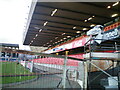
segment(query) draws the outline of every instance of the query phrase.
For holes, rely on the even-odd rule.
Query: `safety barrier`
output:
[[[80,59],[72,57],[68,57],[67,54],[63,56],[59,55],[48,54],[38,53],[28,51],[11,49],[5,48],[1,48],[1,55],[2,53],[2,52],[7,53],[11,53],[11,56],[3,57],[0,58],[1,63],[2,71],[0,74],[1,81],[0,82],[2,88],[84,88],[84,78],[85,80],[84,73],[85,75],[84,68],[84,63],[82,59]],[[14,53],[18,54],[18,57],[14,58],[17,60],[11,60],[15,57],[12,57],[12,53]],[[7,59],[10,58],[12,59]],[[82,66],[83,64],[83,68]],[[6,59],[3,59],[4,58]]]
[[[19,54],[15,61],[9,59],[9,60],[7,59],[8,57],[4,60],[1,59],[0,66],[2,70],[1,71],[3,72],[0,72],[0,86],[3,88],[59,88],[77,88],[87,90],[89,83],[90,83],[96,80],[99,76],[99,74],[93,78],[94,74],[90,73],[90,65],[91,65],[103,72],[105,74],[109,77],[109,81],[114,80],[114,82],[118,82],[119,81],[115,78],[117,77],[112,77],[111,75],[91,61],[86,59],[82,59],[76,58],[73,56],[72,57],[68,56],[68,52],[66,50],[66,55],[62,55],[46,54],[33,52],[21,50],[10,49],[4,48],[0,48],[1,52],[10,53],[14,53]],[[114,66],[110,66],[110,68],[112,67]],[[12,59],[12,56],[11,57]],[[91,79],[93,80],[90,80]]]

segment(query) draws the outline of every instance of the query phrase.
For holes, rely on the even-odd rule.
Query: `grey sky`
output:
[[[24,19],[28,17],[29,7],[30,9],[31,0],[0,0],[0,43],[5,43],[20,44],[20,48],[24,49],[26,47],[22,46],[22,41],[24,29],[24,27],[27,21],[28,20]]]

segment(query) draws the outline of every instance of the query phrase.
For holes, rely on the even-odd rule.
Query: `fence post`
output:
[[[63,88],[66,88],[66,77],[67,65],[67,56],[69,51],[66,51],[65,54],[66,56],[64,60],[63,71],[63,83],[62,81]]]
[[[66,88],[66,76],[67,66],[66,68],[67,62],[67,55],[64,60],[63,73],[63,88]]]
[[[32,59],[31,63],[30,72],[33,72],[33,67],[34,63],[33,60],[34,58],[31,54],[31,61]],[[35,57],[36,59],[36,56]]]
[[[7,61],[7,60],[6,57],[7,59],[7,54],[6,53],[8,52],[5,52],[5,61]]]
[[[0,60],[2,61],[2,46],[0,44]],[[2,73],[2,63],[1,61],[0,64],[0,73]],[[0,84],[0,90],[2,90],[2,84]],[[0,82],[2,82],[2,79],[0,79]]]
[[[30,73],[31,72],[33,71],[33,61],[31,61]]]
[[[80,86],[81,86],[81,90],[83,90],[84,86],[84,73],[85,75],[84,71],[85,73],[84,66],[84,62],[81,62],[81,61],[77,64],[79,65],[78,68],[79,75],[78,80],[77,80]]]
[[[1,59],[2,55],[2,51],[0,48],[0,60],[2,60],[2,57]],[[0,47],[1,48],[1,45]]]
[[[85,62],[84,63],[84,88],[83,86],[84,90],[87,90],[87,83],[88,79],[87,81],[88,75],[88,68],[87,64],[89,63]]]

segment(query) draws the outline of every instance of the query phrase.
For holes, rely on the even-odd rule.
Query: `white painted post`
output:
[[[88,69],[87,62],[84,62],[84,88],[83,86],[84,90],[87,90],[87,83],[88,79],[87,81],[88,75]]]
[[[33,72],[33,65],[34,65],[34,62],[33,61],[31,61],[31,67],[30,67],[30,72]],[[33,56],[31,56],[31,60],[33,60],[34,58]],[[35,57],[36,58],[36,57]]]
[[[27,68],[27,64],[26,60],[24,61],[25,65],[24,67]]]
[[[62,81],[63,88],[66,88],[66,77],[67,65],[67,56],[69,51],[66,51],[65,54],[66,56],[64,60],[63,71],[63,83]]]
[[[77,64],[79,65],[78,68],[79,75],[78,80],[77,80],[80,86],[81,86],[81,90],[83,90],[84,86],[84,73],[85,75],[84,70],[84,62],[81,61]]]
[[[0,48],[0,59],[2,60],[1,56],[2,57],[2,52]],[[1,47],[0,47],[1,48]]]
[[[31,61],[30,73],[31,72],[33,71],[33,61]]]
[[[0,60],[2,60],[2,47],[0,43]],[[2,61],[0,64],[0,73],[2,73]],[[0,84],[0,90],[2,90],[2,84]],[[0,79],[0,82],[2,82],[2,79]]]
[[[63,71],[63,81],[62,85],[63,83],[63,88],[66,88],[66,76],[67,66],[66,68],[67,62],[67,55],[64,60]]]
[[[9,58],[9,62],[11,59],[11,62],[13,58],[13,54],[12,52],[10,57]]]
[[[5,53],[5,62],[6,60],[6,51]]]
[[[24,56],[25,68],[27,68],[27,64],[26,57],[26,53]]]

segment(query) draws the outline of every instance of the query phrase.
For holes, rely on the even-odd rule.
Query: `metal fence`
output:
[[[94,85],[96,80],[104,73],[110,81],[114,81],[114,83],[111,83],[117,85],[118,81],[119,82],[116,77],[115,77],[108,71],[106,71],[97,65],[96,60],[95,62],[91,61],[88,59],[81,59],[70,57],[68,56],[68,52],[66,52],[66,55],[60,55],[46,54],[33,52],[21,50],[11,49],[4,48],[0,48],[0,56],[1,54],[0,61],[0,87],[3,88],[53,88],[57,89],[66,88],[78,88],[82,90],[87,90],[87,88],[91,89],[92,85]],[[91,71],[91,69],[92,67],[89,66],[92,66],[98,69],[98,70],[102,72],[99,73],[97,72],[95,73]],[[100,79],[103,79],[103,77],[99,79],[99,83],[100,83]],[[3,51],[5,56],[3,56],[2,57]],[[101,82],[106,82],[103,80],[101,80]],[[10,55],[11,56],[6,56],[6,55]],[[114,67],[113,64],[112,67]],[[106,68],[109,69],[109,68],[110,67]],[[94,84],[93,82],[94,80]]]
[[[83,66],[87,65],[86,64],[86,62],[83,62],[83,60],[75,58],[69,57],[67,55],[67,51],[65,56],[58,55],[46,54],[20,50],[13,49],[1,48],[1,50],[0,65],[2,69],[0,73],[1,82],[0,80],[1,89],[2,88],[78,88],[82,89],[87,87],[87,81],[86,72],[87,68]],[[5,53],[4,54],[4,55],[1,54]]]

